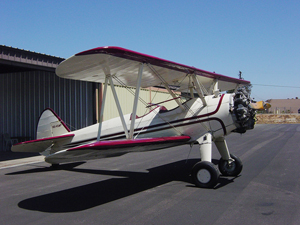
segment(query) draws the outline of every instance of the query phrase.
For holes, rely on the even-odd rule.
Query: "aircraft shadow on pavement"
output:
[[[57,169],[56,167],[55,169],[50,166],[37,166],[35,165],[36,168],[20,171],[4,174],[7,175],[17,175],[26,174],[35,173],[48,172],[56,170],[72,170],[72,169],[85,163],[87,162],[76,162],[74,163],[69,163],[60,165]]]
[[[189,161],[184,160],[148,169],[149,172],[116,171],[73,168],[74,164],[70,167],[64,166],[62,170],[69,170],[75,172],[88,173],[93,174],[118,176],[117,178],[113,178],[77,187],[72,188],[35,197],[23,200],[17,205],[21,208],[29,210],[53,213],[58,213],[73,212],[85,210],[135,194],[173,181],[182,181],[188,183],[187,187],[194,187],[192,179],[189,175],[193,165],[200,159],[190,159]],[[215,189],[219,188],[233,182],[233,179],[229,179],[220,177],[220,182]],[[27,173],[31,173],[49,171],[49,169],[43,168],[27,171]]]

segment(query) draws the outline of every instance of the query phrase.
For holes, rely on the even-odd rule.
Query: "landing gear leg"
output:
[[[209,132],[201,137],[197,140],[200,146],[200,151],[201,161],[195,164],[192,170],[191,174],[196,186],[203,188],[213,188],[218,183],[219,173],[219,172],[215,167],[213,163],[211,163],[212,151],[212,136]]]
[[[242,162],[241,161],[238,157],[233,154],[230,154],[227,145],[226,141],[223,137],[215,140],[215,144],[221,156],[221,158],[218,165],[220,171],[222,175],[227,176],[237,176],[241,173],[243,166]]]

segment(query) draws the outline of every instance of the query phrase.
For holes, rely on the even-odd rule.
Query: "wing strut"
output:
[[[189,86],[188,87],[190,92],[191,98],[194,98],[194,88],[195,86],[193,81],[192,83],[191,75],[188,76],[189,80]]]
[[[206,106],[207,105],[206,101],[204,97],[204,95],[199,83],[197,78],[195,74],[191,74],[192,78],[194,82],[196,91],[198,94],[203,104],[203,106]]]
[[[139,97],[139,93],[141,85],[141,80],[143,71],[143,67],[144,65],[145,64],[141,63],[139,69],[137,82],[135,94],[133,107],[132,116],[131,124],[130,129],[129,135],[128,139],[133,139],[134,126],[136,117],[137,106]]]
[[[213,92],[214,96],[217,97],[219,95],[220,91],[218,87],[218,80],[216,80],[214,85]]]
[[[109,76],[108,77],[110,83],[111,89],[113,93],[114,98],[119,114],[122,124],[127,140],[129,137],[129,135],[127,127],[125,121],[122,111],[119,101],[115,88],[115,87],[113,83],[112,77],[111,75]]]
[[[209,93],[215,96],[216,97],[219,95],[220,91],[218,85],[219,87],[219,84],[218,79],[214,79],[209,89]],[[237,84],[237,88],[239,85],[240,84]]]

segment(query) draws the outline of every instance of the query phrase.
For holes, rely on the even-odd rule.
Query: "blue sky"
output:
[[[0,21],[1,27],[0,44],[61,57],[67,58],[81,51],[96,47],[107,46],[118,46],[206,70],[234,77],[238,77],[239,70],[243,72],[243,78],[252,82],[252,96],[257,100],[300,97],[300,0],[280,0],[214,0],[206,1],[198,0],[194,1],[162,0],[137,1],[127,0],[68,1],[0,0]]]

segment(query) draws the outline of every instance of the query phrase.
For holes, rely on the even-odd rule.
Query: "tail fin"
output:
[[[70,130],[60,118],[52,109],[48,108],[47,107],[42,113],[39,119],[37,127],[37,137],[35,138],[39,139],[57,136],[70,132]]]

